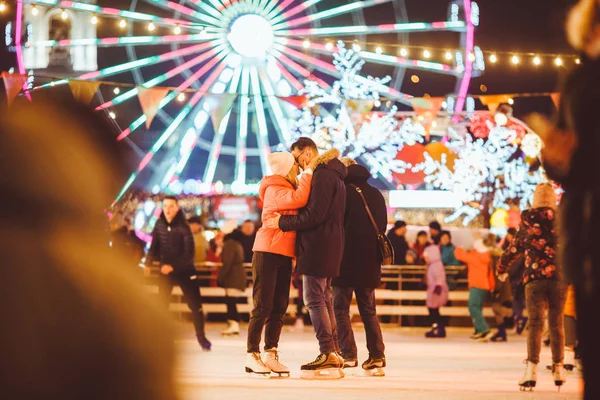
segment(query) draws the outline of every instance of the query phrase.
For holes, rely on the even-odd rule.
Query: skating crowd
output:
[[[454,246],[451,234],[436,221],[430,223],[429,232],[419,231],[412,247],[406,241],[407,223],[398,220],[384,237],[387,224],[386,204],[380,192],[368,184],[370,172],[349,158],[339,159],[339,152],[332,150],[320,155],[312,139],[302,138],[288,152],[272,153],[268,159],[272,174],[264,178],[260,187],[260,197],[263,202],[262,226],[256,233],[253,221],[246,221],[239,227],[228,221],[220,234],[208,244],[202,233],[202,222],[196,217],[185,220],[176,198],[168,196],[163,201],[163,212],[155,228],[147,262],[159,261],[161,268],[160,291],[167,302],[173,285],[179,285],[190,308],[198,340],[203,349],[210,350],[211,344],[205,335],[202,305],[194,276],[194,262],[222,261],[215,284],[226,289],[228,327],[222,333],[235,336],[240,330],[235,293],[246,289],[245,263],[252,262],[253,304],[248,330],[246,372],[261,375],[277,374],[289,376],[290,370],[279,359],[278,347],[292,284],[302,293],[298,303],[297,324],[302,324],[303,304],[308,310],[321,351],[315,360],[301,366],[301,377],[308,379],[332,379],[344,377],[344,369],[358,367],[357,348],[350,321],[349,309],[354,294],[365,330],[369,357],[361,366],[369,374],[383,377],[386,364],[384,343],[376,312],[375,289],[381,287],[381,267],[384,262],[383,241],[393,249],[393,258],[385,261],[397,265],[425,265],[426,302],[432,326],[425,338],[445,338],[447,324],[439,309],[447,304],[450,290],[457,286],[453,276],[446,274],[446,267],[466,265],[469,293],[468,309],[475,329],[470,339],[483,342],[507,341],[507,330],[513,329],[520,335],[528,327],[528,351],[526,373],[520,383],[523,388],[534,387],[546,313],[548,321],[546,331],[553,355],[552,371],[557,387],[565,382],[564,368],[572,370],[576,363],[576,341],[572,292],[563,322],[567,290],[556,261],[557,241],[554,224],[556,197],[552,184],[539,184],[536,190],[532,208],[523,212],[519,230],[510,229],[502,240],[491,234],[475,239],[470,249]],[[496,329],[492,331],[483,314],[484,303],[491,294]],[[263,329],[265,358],[261,356],[260,342]],[[568,333],[565,348],[564,325]]]

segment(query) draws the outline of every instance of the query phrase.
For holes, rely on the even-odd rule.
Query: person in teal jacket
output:
[[[445,267],[450,266],[458,266],[463,264],[458,260],[457,260],[454,254],[456,247],[452,244],[451,237],[451,233],[445,230],[440,233],[440,249],[442,256],[442,262]],[[456,289],[457,283],[456,285],[455,276],[450,274],[446,274],[447,279],[447,283],[450,290]]]

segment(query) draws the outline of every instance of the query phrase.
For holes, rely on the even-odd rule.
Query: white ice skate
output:
[[[220,333],[224,336],[230,336],[239,335],[240,328],[239,327],[239,323],[236,321],[232,320],[228,320],[228,327],[223,331]]]
[[[248,353],[246,358],[245,369],[246,372],[252,375],[264,377],[269,377],[270,373],[271,373],[271,369],[266,366],[263,362],[261,358],[260,353],[255,352],[253,353]]]
[[[523,391],[529,389],[530,392],[536,386],[538,365],[533,363],[529,361],[526,361],[526,370],[524,375],[519,382],[520,390]]]
[[[343,365],[343,360],[337,353],[333,352],[334,353],[324,354],[322,353],[317,356],[316,360],[307,364],[301,366],[301,379],[327,380],[330,379],[342,379],[345,375],[342,369]]]
[[[561,387],[565,382],[566,384],[566,379],[564,367],[562,363],[555,363],[552,367],[552,374],[554,382],[557,387],[559,392],[560,392]]]
[[[290,377],[290,371],[288,367],[283,364],[279,362],[279,357],[278,350],[275,348],[266,350],[266,357],[264,361],[264,365],[272,371],[272,373],[276,374],[280,377]]]

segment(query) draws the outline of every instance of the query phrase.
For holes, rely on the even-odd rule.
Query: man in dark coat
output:
[[[192,313],[193,321],[199,343],[203,349],[210,350],[211,344],[205,336],[204,321],[204,316],[199,288],[195,280],[190,279],[195,273],[194,259],[195,255],[195,245],[191,230],[181,210],[175,197],[167,196],[163,201],[163,212],[157,222],[152,233],[152,241],[146,262],[148,266],[153,262],[159,262],[160,266],[159,289],[159,295],[164,298],[168,307],[170,301],[173,285],[178,285],[182,290],[184,299]]]
[[[571,41],[582,53],[581,64],[573,69],[565,80],[560,100],[558,121],[556,127],[540,118],[529,121],[545,143],[542,153],[544,167],[549,177],[559,183],[565,191],[561,200],[560,227],[562,259],[569,284],[573,284],[575,289],[578,339],[583,364],[584,388],[584,400],[600,399],[600,380],[596,379],[600,372],[600,343],[597,338],[597,311],[600,304],[600,252],[598,228],[600,221],[600,184],[597,178],[600,171],[600,130],[597,120],[597,108],[600,101],[600,5],[593,5],[587,10],[583,2],[578,9],[579,16],[573,13],[568,25]],[[583,22],[589,22],[587,29],[583,29]],[[579,35],[579,44],[573,41]]]
[[[439,245],[440,240],[441,236],[442,227],[438,221],[431,221],[429,225],[429,231],[431,239],[431,240],[435,245]]]
[[[376,314],[375,289],[381,285],[381,256],[377,236],[378,232],[385,232],[387,225],[387,209],[384,196],[366,181],[372,176],[368,170],[351,159],[341,159],[348,169],[348,175],[345,180],[347,196],[346,197],[344,230],[345,234],[345,244],[339,276],[333,279],[333,299],[340,346],[346,367],[354,367],[358,365],[356,344],[349,315],[349,310],[353,294],[355,293],[360,314],[365,328],[369,358],[364,364],[378,363],[378,368],[385,367],[384,345],[380,326]],[[377,233],[365,207],[361,194],[362,193],[377,226]]]
[[[304,301],[308,309],[319,344],[320,354],[315,362],[302,366],[302,370],[310,370],[326,368],[341,368],[344,360],[338,355],[337,331],[332,302],[331,285],[332,277],[338,277],[344,244],[344,212],[346,200],[346,188],[343,182],[347,175],[347,169],[338,158],[340,153],[337,149],[330,150],[319,156],[316,144],[310,138],[301,138],[291,146],[291,151],[299,165],[304,169],[311,163],[315,165],[309,199],[306,207],[300,210],[298,215],[279,216],[265,222],[270,227],[279,228],[284,232],[297,231],[296,249],[297,259],[297,272],[303,275],[303,287]]]
[[[394,250],[394,265],[406,265],[406,254],[410,248],[406,240],[405,235],[407,230],[405,221],[396,221],[393,228],[388,232],[387,236],[391,243]]]

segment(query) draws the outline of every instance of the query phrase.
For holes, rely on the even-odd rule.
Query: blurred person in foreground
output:
[[[527,350],[526,371],[519,383],[522,389],[532,388],[536,386],[538,365],[540,356],[546,308],[548,309],[548,321],[553,364],[552,374],[555,385],[560,388],[566,381],[563,366],[565,337],[563,314],[566,298],[567,285],[562,281],[562,274],[558,264],[555,219],[556,195],[551,184],[544,183],[537,185],[533,199],[533,207],[522,213],[520,229],[512,243],[502,256],[497,270],[500,280],[505,281],[508,277],[507,269],[524,254],[524,268],[522,279],[526,296],[526,305],[529,317],[529,328],[527,342]]]
[[[173,286],[179,286],[183,294],[183,298],[191,312],[197,340],[203,350],[211,350],[211,342],[205,337],[204,316],[199,286],[195,279],[196,273],[194,262],[195,245],[191,230],[179,206],[177,199],[172,196],[166,196],[162,203],[163,212],[157,221],[152,233],[152,243],[146,259],[146,265],[150,266],[154,262],[159,262],[159,295],[166,304],[167,308],[170,303]]]
[[[577,328],[579,336],[579,345],[584,371],[584,400],[600,399],[600,380],[595,378],[600,375],[600,343],[596,336],[596,311],[600,305],[600,251],[597,228],[600,224],[600,182],[597,178],[600,172],[600,158],[597,154],[600,149],[600,126],[597,121],[597,109],[600,102],[600,0],[581,0],[571,12],[567,21],[567,36],[573,47],[581,53],[581,63],[572,70],[565,81],[562,89],[558,119],[556,126],[537,114],[527,121],[542,138],[544,145],[542,152],[543,164],[549,177],[559,183],[565,191],[561,200],[560,224],[562,257],[568,281],[574,285],[576,300]]]
[[[376,311],[375,289],[381,286],[381,257],[377,236],[378,232],[384,234],[387,224],[387,210],[384,196],[367,182],[371,175],[369,170],[349,158],[341,158],[342,163],[347,167],[348,174],[345,179],[346,193],[344,224],[345,243],[339,276],[332,279],[333,293],[333,303],[338,332],[338,341],[344,361],[344,368],[354,368],[358,366],[358,353],[350,318],[350,307],[353,295],[355,295],[361,319],[365,329],[368,353],[368,359],[363,362],[362,368],[368,375],[383,376],[386,365],[384,342]],[[378,225],[376,230],[374,224]]]
[[[204,234],[205,230],[201,218],[197,216],[195,216],[188,219],[188,223],[190,227],[193,236],[195,248],[195,258],[194,260],[197,265],[205,263],[207,259],[209,244]]]
[[[52,101],[47,102],[35,97],[33,103],[16,101],[9,110],[0,110],[0,221],[0,239],[3,245],[0,287],[0,312],[3,324],[0,334],[0,384],[3,399],[151,399],[160,400],[177,398],[173,380],[174,357],[172,331],[167,314],[152,297],[148,296],[127,264],[127,255],[108,247],[103,210],[113,201],[126,176],[111,127],[99,113],[53,93]]]

